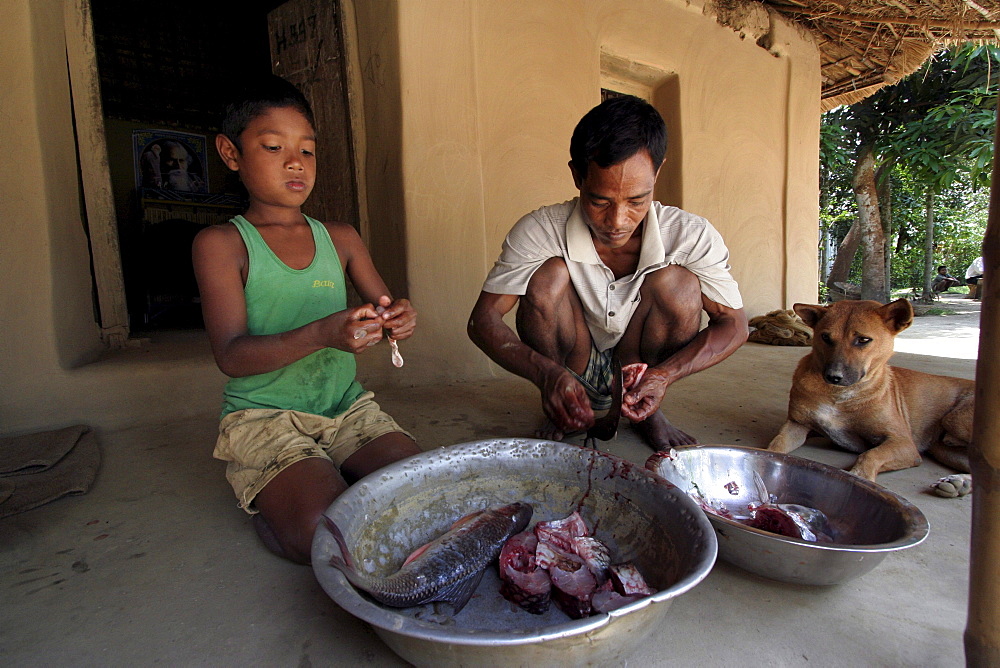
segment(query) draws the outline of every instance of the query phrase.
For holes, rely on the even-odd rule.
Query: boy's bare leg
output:
[[[262,541],[272,552],[297,563],[310,564],[313,534],[324,513],[333,501],[348,488],[347,480],[354,481],[397,460],[422,452],[414,441],[401,432],[392,432],[374,439],[349,457],[342,466],[343,477],[330,460],[316,457],[301,460],[281,471],[256,495],[255,504],[260,513],[254,516],[254,526]]]
[[[691,271],[677,265],[670,265],[646,276],[640,290],[641,302],[616,349],[623,365],[640,361],[652,366],[658,365],[692,341],[700,329],[702,307],[700,281]],[[696,439],[671,424],[661,409],[633,426],[647,444],[658,451],[677,446],[697,443]]]
[[[584,318],[582,304],[572,285],[567,266],[562,258],[550,258],[537,269],[529,282],[526,294],[520,298],[516,318],[516,328],[521,341],[540,354],[581,375],[585,372],[590,356],[591,337]],[[538,438],[560,441],[566,434],[548,418],[534,434]]]
[[[352,483],[379,469],[397,461],[422,452],[415,441],[402,432],[390,432],[374,439],[345,460],[341,468],[344,478]]]
[[[260,514],[254,516],[254,526],[265,545],[273,552],[296,563],[310,564],[313,534],[322,514],[336,498],[349,487],[330,459],[312,457],[296,462],[279,472],[257,495],[254,502]]]

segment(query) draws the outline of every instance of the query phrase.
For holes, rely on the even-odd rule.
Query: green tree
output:
[[[964,180],[974,188],[988,187],[993,150],[993,128],[995,120],[995,93],[990,90],[991,67],[997,60],[997,52],[993,47],[976,46],[962,48],[946,54],[936,68],[933,63],[925,65],[920,79],[907,79],[907,86],[917,90],[911,97],[917,100],[936,101],[919,117],[903,124],[887,139],[886,154],[892,159],[906,163],[915,180],[923,184],[925,232],[923,282],[923,298],[932,298],[931,282],[935,271],[934,250],[935,202],[939,194],[958,180]]]
[[[957,180],[964,179],[974,186],[988,179],[992,156],[993,97],[989,85],[992,68],[999,62],[997,49],[989,46],[964,46],[939,53],[918,71],[895,86],[884,88],[860,103],[825,114],[821,158],[824,163],[822,174],[843,174],[844,152],[853,151],[852,189],[858,216],[845,236],[827,284],[845,279],[859,244],[863,250],[861,278],[862,297],[886,301],[889,293],[889,271],[893,233],[891,188],[898,165],[905,165],[908,179],[923,184],[924,225],[924,282],[928,290],[933,262],[934,205],[938,194]],[[826,129],[833,124],[840,128],[839,133]],[[829,215],[829,196],[825,196],[825,209]]]

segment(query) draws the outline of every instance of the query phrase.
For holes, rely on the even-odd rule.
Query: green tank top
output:
[[[344,272],[334,245],[325,226],[310,217],[305,217],[312,231],[316,253],[311,264],[301,271],[290,268],[277,257],[251,223],[240,215],[231,220],[240,232],[248,252],[249,266],[245,290],[248,334],[269,335],[291,330],[346,308],[347,298]],[[353,354],[333,348],[325,348],[280,369],[267,373],[230,379],[225,387],[222,415],[247,408],[267,408],[292,410],[333,417],[347,410],[364,390],[355,380],[356,362]]]

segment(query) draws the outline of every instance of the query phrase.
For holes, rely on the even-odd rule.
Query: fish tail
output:
[[[353,571],[354,567],[346,542],[340,529],[327,515],[323,514],[323,519],[328,529],[332,534],[340,549],[340,555],[333,554],[330,559],[331,565],[346,571],[348,570]]]

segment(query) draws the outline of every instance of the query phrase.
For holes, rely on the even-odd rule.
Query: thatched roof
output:
[[[914,71],[931,55],[944,46],[970,41],[1000,43],[1000,1],[986,0],[716,0],[714,9],[720,10],[720,22],[733,25],[728,19],[739,6],[744,14],[749,10],[765,8],[777,12],[808,30],[815,36],[821,54],[822,86],[822,108],[826,110],[842,104],[857,102],[884,86],[893,84]]]

